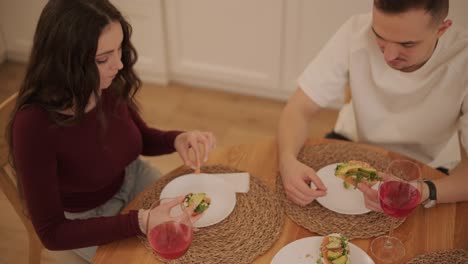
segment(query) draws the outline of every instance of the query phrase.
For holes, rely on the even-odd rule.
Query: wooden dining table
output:
[[[468,201],[459,203],[441,204],[429,209],[419,207],[406,220],[403,224],[394,231],[394,235],[401,239],[405,243],[406,255],[403,263],[420,254],[442,250],[457,249],[468,249]],[[252,175],[261,179],[271,190],[275,192],[278,167],[278,159],[276,142],[273,138],[259,143],[239,145],[218,149],[211,153],[208,162],[204,165],[224,165],[248,172]],[[145,247],[137,237],[133,237],[100,246],[93,260],[94,264],[108,263],[119,264],[148,264],[161,263],[155,257],[152,252]],[[256,259],[253,263],[270,263],[275,254],[288,243],[306,237],[317,235],[296,224],[286,216],[282,232],[276,242],[267,252]],[[422,165],[422,174],[425,178],[434,179],[446,176],[440,172],[426,165]],[[405,157],[395,153],[378,147],[359,144],[393,159],[400,159]],[[353,239],[351,242],[365,251],[372,257],[369,248],[372,238],[370,239]],[[335,140],[321,139],[309,139],[305,145],[310,145],[327,143],[332,144],[340,142]],[[136,208],[137,202],[142,193],[125,208],[124,212]],[[167,175],[179,174],[185,168],[179,167]]]

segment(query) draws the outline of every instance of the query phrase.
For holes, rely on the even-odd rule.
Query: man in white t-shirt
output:
[[[468,148],[468,33],[451,26],[453,22],[448,19],[448,0],[417,0],[409,1],[375,0],[372,14],[355,16],[351,18],[340,28],[303,72],[298,81],[299,87],[289,100],[280,118],[278,137],[280,170],[287,197],[299,205],[306,205],[318,197],[326,195],[327,188],[316,175],[314,170],[297,160],[298,153],[308,135],[308,126],[314,116],[321,108],[341,106],[344,100],[345,88],[348,83],[351,89],[352,100],[341,108],[334,131],[328,136],[376,145],[408,156],[435,168],[451,169],[460,162],[458,132],[459,128],[465,152]],[[461,172],[424,185],[422,201],[428,207],[438,203],[468,200],[468,171]],[[366,195],[366,204],[370,209],[381,210],[377,200],[377,193],[365,186],[358,186]],[[313,182],[318,189],[309,188],[308,182]]]

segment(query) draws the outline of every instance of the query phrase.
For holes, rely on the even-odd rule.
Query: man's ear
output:
[[[437,38],[441,37],[452,25],[453,24],[452,20],[448,19],[446,19],[438,26],[437,33]]]

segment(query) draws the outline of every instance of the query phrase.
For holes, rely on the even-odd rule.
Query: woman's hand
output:
[[[207,162],[209,153],[216,147],[216,139],[212,132],[190,131],[179,134],[176,138],[174,144],[175,149],[179,154],[185,165],[195,170],[200,168],[202,162]],[[193,153],[194,159],[191,159],[190,154],[191,149]]]
[[[151,209],[140,209],[138,213],[138,218],[140,229],[145,235],[148,231],[148,227],[155,226],[161,223],[167,222],[176,219],[182,219],[183,216],[178,217],[174,218],[170,213],[173,208],[182,204],[185,198],[185,195],[174,198],[166,203],[161,204]],[[203,214],[192,215],[197,205],[196,203],[185,209],[188,216],[190,216],[190,221],[192,224],[199,220]],[[151,220],[149,223],[148,218],[151,213]]]

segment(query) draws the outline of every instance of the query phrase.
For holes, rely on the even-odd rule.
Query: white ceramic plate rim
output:
[[[271,264],[316,264],[316,262],[320,257],[320,246],[322,242],[323,236],[316,236],[312,237],[308,237],[296,240],[288,244],[282,248],[276,254],[272,259]],[[349,242],[350,252],[350,257],[349,264],[374,264],[374,261],[369,257],[367,253],[360,248],[353,244],[354,243]]]
[[[194,223],[194,227],[206,227],[217,223],[221,221],[231,214],[236,204],[236,197],[235,193],[223,179],[207,174],[186,174],[178,177],[169,182],[162,190],[160,194],[160,198],[169,198],[184,195],[191,192],[194,193],[205,192],[211,199],[211,203],[209,209],[204,212],[202,217],[198,221]]]

